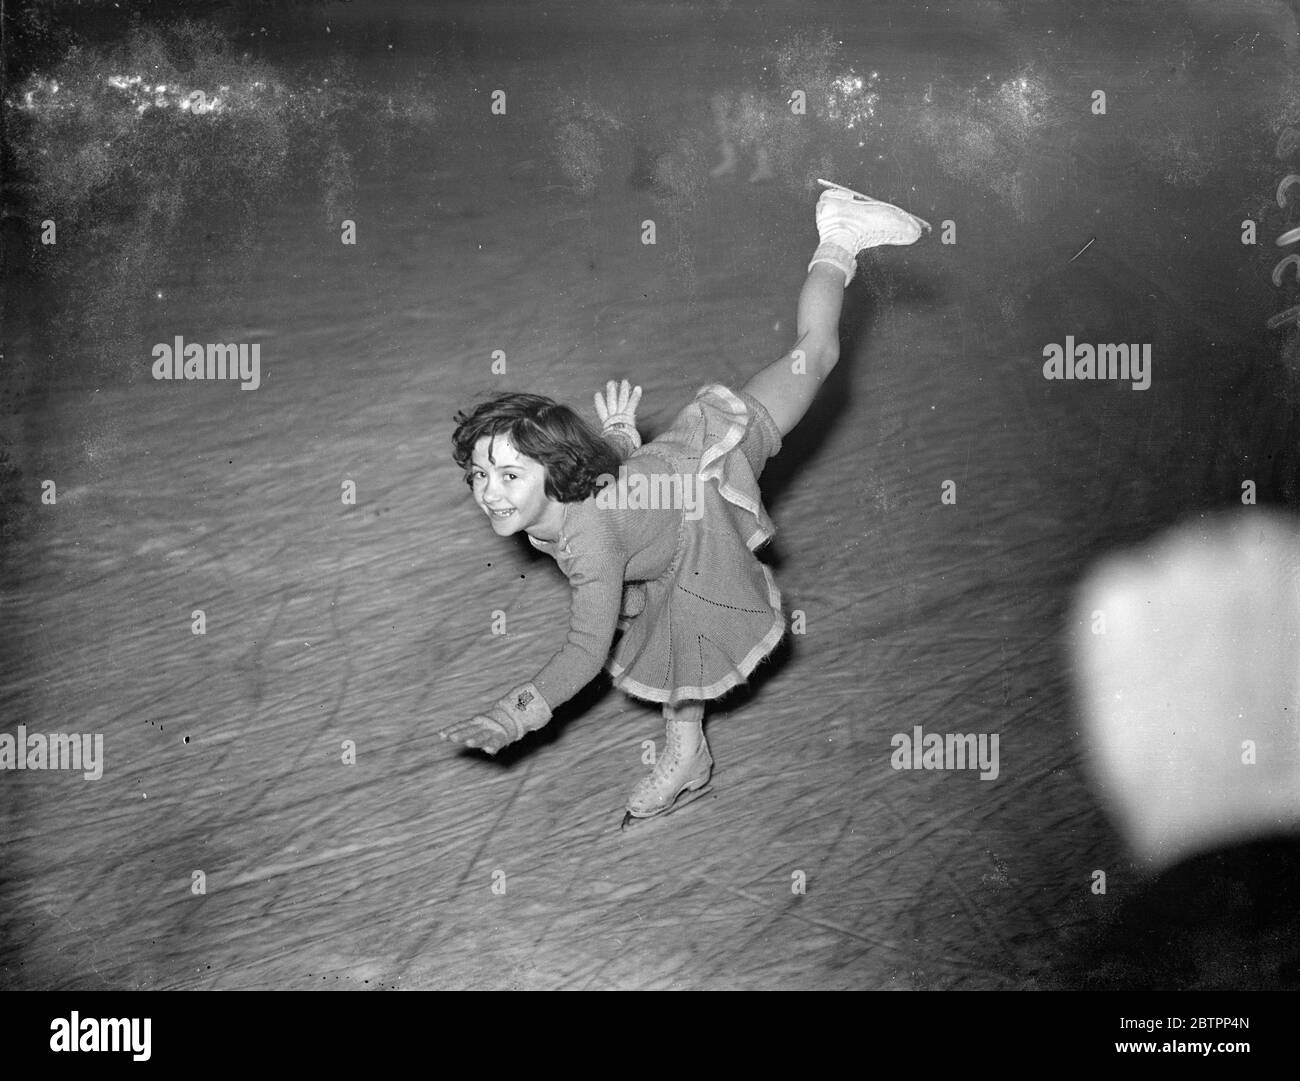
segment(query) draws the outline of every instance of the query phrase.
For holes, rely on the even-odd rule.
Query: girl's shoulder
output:
[[[563,541],[567,540],[570,544],[603,546],[611,538],[615,531],[613,518],[597,499],[598,493],[569,505],[565,517]]]
[[[559,550],[554,554],[563,572],[572,580],[577,576],[585,578],[602,578],[622,573],[637,551],[644,546],[645,536],[638,520],[647,518],[644,512],[625,509],[619,500],[597,499],[598,494],[569,506]]]
[[[612,517],[600,508],[594,495],[583,500],[566,504],[564,519],[559,538],[551,543],[528,536],[529,543],[536,549],[551,555],[562,565],[584,556],[600,556],[619,549],[616,525]]]

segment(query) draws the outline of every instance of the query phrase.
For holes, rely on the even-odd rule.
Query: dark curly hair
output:
[[[466,483],[472,487],[471,460],[475,444],[485,436],[506,435],[521,453],[543,464],[546,470],[545,495],[561,503],[579,502],[594,494],[602,486],[597,482],[602,475],[612,477],[618,473],[621,460],[614,448],[602,438],[571,408],[543,396],[523,393],[505,393],[481,403],[468,413],[461,411],[456,414],[457,427],[452,435],[454,460],[465,472]]]

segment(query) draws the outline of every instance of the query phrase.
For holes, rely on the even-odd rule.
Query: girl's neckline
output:
[[[530,542],[534,547],[549,548],[555,548],[565,540],[567,529],[567,520],[570,503],[564,503],[558,536],[553,541],[545,541],[535,537],[531,534],[527,534]]]

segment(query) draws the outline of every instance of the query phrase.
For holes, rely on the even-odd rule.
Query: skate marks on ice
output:
[[[1035,969],[1033,936],[1050,937],[1069,890],[1053,837],[1090,825],[1060,751],[1039,608],[1018,601],[947,526],[916,515],[881,526],[864,507],[846,506],[845,536],[873,533],[864,553],[825,536],[824,502],[841,474],[788,493],[780,509],[791,552],[821,552],[815,566],[793,558],[781,581],[789,602],[823,613],[816,633],[750,697],[722,710],[709,729],[725,794],[611,842],[601,837],[642,772],[640,740],[660,737],[658,714],[611,694],[588,703],[505,767],[448,751],[432,734],[443,715],[468,716],[501,691],[499,673],[535,667],[567,616],[567,591],[550,567],[509,548],[484,553],[454,513],[464,486],[446,465],[429,481],[422,456],[391,456],[392,514],[372,520],[323,512],[291,482],[306,466],[283,426],[267,424],[273,441],[229,478],[233,490],[248,482],[260,496],[191,512],[190,524],[233,523],[218,544],[166,563],[124,561],[113,574],[80,577],[83,612],[40,578],[28,599],[58,651],[34,644],[38,672],[63,674],[29,703],[46,728],[69,716],[109,735],[111,771],[97,787],[29,774],[10,790],[22,827],[6,834],[6,985],[66,987],[445,987],[1010,986]],[[931,729],[999,730],[1020,764],[992,786],[970,776],[900,775],[888,769],[889,734],[919,722]],[[222,434],[185,416],[140,438],[136,491],[186,491],[162,465],[178,430],[217,452]],[[371,425],[334,423],[352,384],[321,379],[319,367],[301,377],[317,393],[309,418],[343,447],[341,462],[365,459]],[[215,597],[206,653],[196,656],[164,630],[195,594]],[[900,364],[884,402],[913,416],[927,393]],[[494,643],[476,619],[488,601],[509,611],[511,636]],[[825,582],[861,582],[865,569],[881,582],[868,603],[828,593]],[[108,546],[134,552],[152,533],[111,530]],[[1011,500],[984,515],[984,529],[1016,526]],[[403,403],[395,427],[415,432],[428,418]],[[359,740],[357,766],[338,763],[343,738]],[[403,402],[399,374],[373,400]],[[988,454],[982,464],[1006,481],[1008,461]],[[189,874],[205,870],[207,894],[191,894]],[[806,875],[807,894],[792,893],[793,873]],[[184,530],[187,517],[174,507],[169,528]],[[447,393],[471,394],[470,375]],[[846,424],[840,441],[866,437]],[[44,608],[68,608],[57,623]]]

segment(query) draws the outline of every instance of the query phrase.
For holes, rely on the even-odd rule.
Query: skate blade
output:
[[[713,789],[713,784],[709,783],[694,791],[683,791],[669,807],[655,815],[642,817],[634,816],[626,810],[622,821],[617,832],[625,832],[629,824],[636,823],[647,823],[664,818],[680,810],[684,807],[710,794]]]
[[[843,185],[817,177],[817,182],[827,188],[841,190],[854,196],[868,203],[885,206],[895,209],[920,223],[928,234],[933,228],[930,223],[907,211],[900,207],[869,196]]]

